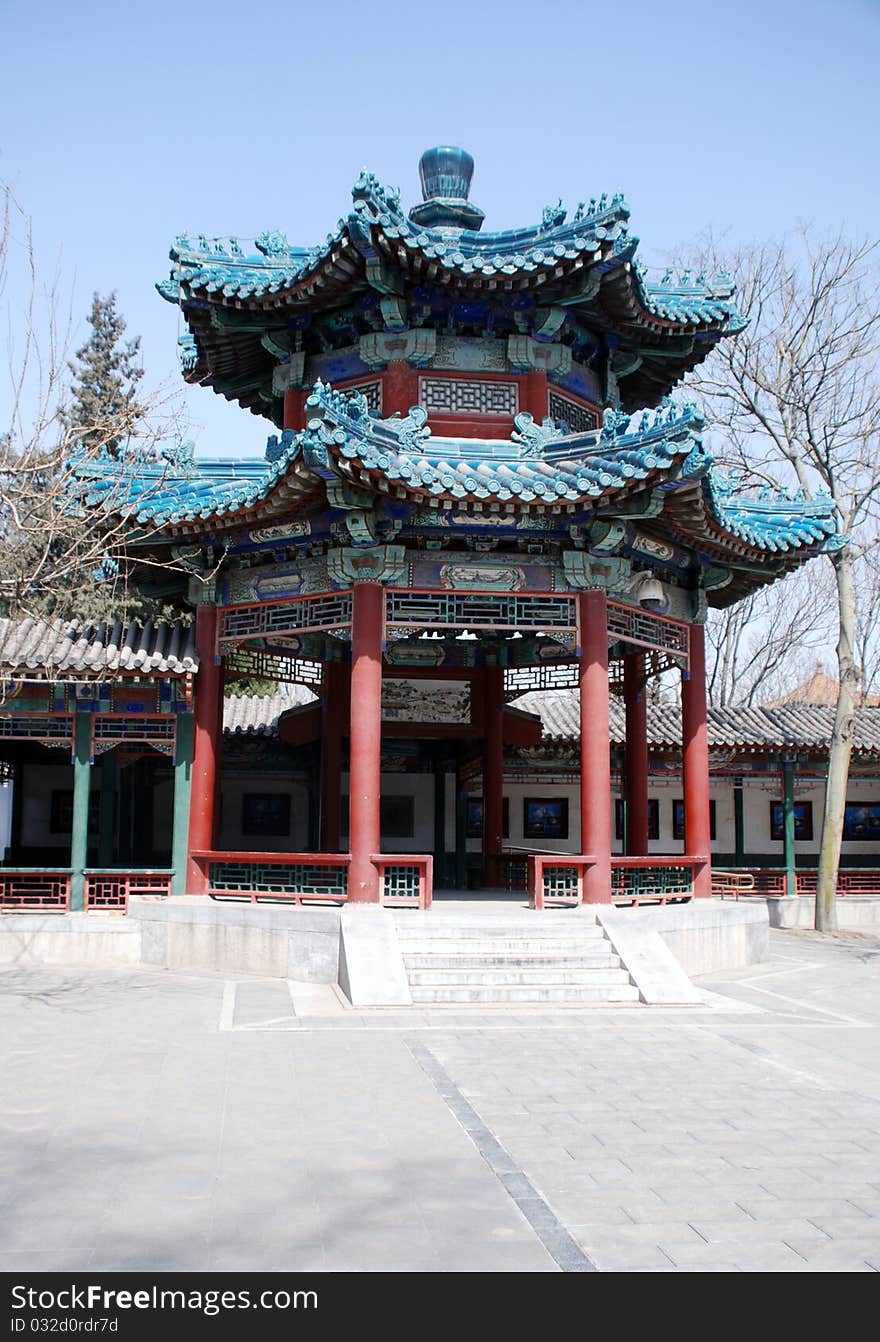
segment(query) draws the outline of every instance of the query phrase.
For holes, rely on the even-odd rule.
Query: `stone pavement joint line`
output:
[[[571,1236],[522,1170],[479,1117],[430,1050],[421,1042],[406,1040],[407,1047],[500,1182],[563,1272],[590,1272],[598,1270],[596,1265]]]

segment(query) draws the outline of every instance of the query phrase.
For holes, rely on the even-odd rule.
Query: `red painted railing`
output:
[[[582,903],[584,874],[587,868],[595,863],[593,855],[545,854],[533,854],[528,856],[528,890],[530,907],[541,910],[549,905],[570,906]]]
[[[87,869],[84,874],[84,907],[87,912],[127,913],[130,895],[168,897],[173,873],[169,870],[137,870]]]
[[[0,913],[65,913],[70,910],[70,870],[48,870],[0,868]]]
[[[751,895],[782,897],[786,896],[786,872],[784,868],[742,868],[713,871],[713,894],[735,898]],[[842,898],[851,895],[880,896],[880,868],[848,868],[838,870],[837,895]],[[819,872],[815,868],[797,870],[796,875],[796,891],[799,896],[815,896]]]
[[[351,858],[349,854],[309,853],[275,853],[208,850],[194,850],[190,855],[206,876],[206,893],[215,899],[247,900],[254,903],[262,901],[290,901],[298,905],[305,902],[344,903],[347,898],[347,877]]]
[[[433,855],[406,854],[392,855],[373,854],[370,858],[379,870],[381,885],[381,903],[386,907],[406,907],[424,909],[431,907],[433,890]]]
[[[630,905],[649,903],[683,902],[692,898],[695,873],[705,864],[706,858],[675,856],[645,856],[631,857],[613,856],[611,860],[612,876],[611,901],[616,904]],[[529,906],[539,909],[552,905],[569,906],[580,904],[583,899],[583,881],[585,870],[596,862],[594,856],[562,854],[529,855]]]
[[[612,902],[619,904],[633,905],[645,903],[685,902],[693,897],[694,876],[705,866],[708,859],[701,856],[667,855],[648,855],[644,856],[612,856]]]

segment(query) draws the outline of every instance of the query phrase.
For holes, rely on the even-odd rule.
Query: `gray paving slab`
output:
[[[9,969],[0,973],[0,1270],[138,1269],[428,1271],[867,1271],[880,1268],[880,993],[880,940],[776,932],[768,964],[701,981],[701,1006],[679,1009],[347,1010],[336,1000],[281,983],[136,970]]]

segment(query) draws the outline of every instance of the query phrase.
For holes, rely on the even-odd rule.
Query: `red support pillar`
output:
[[[501,885],[500,857],[503,845],[503,696],[504,673],[501,667],[487,666],[484,671],[483,831],[483,884],[491,889]]]
[[[323,669],[324,682],[321,710],[320,783],[320,843],[322,852],[340,852],[340,782],[345,705],[344,666],[337,662],[325,662]]]
[[[607,618],[607,601],[604,591],[592,590],[579,595],[580,652],[579,667],[580,697],[581,807],[581,852],[596,859],[586,870],[584,878],[584,902],[589,903],[611,903],[611,789]]]
[[[647,704],[644,674],[644,654],[625,654],[624,659],[624,691],[626,732],[625,765],[626,834],[628,855],[642,856],[648,854],[648,771]]]
[[[199,664],[195,687],[194,722],[194,752],[191,773],[191,791],[189,829],[189,851],[213,849],[219,760],[222,735],[222,721],[221,668],[217,661],[216,644],[218,613],[216,606],[203,604],[198,606],[196,614],[196,642]],[[188,862],[187,892],[200,895],[207,887],[207,872],[190,858]]]
[[[294,388],[286,391],[284,396],[283,429],[299,431],[305,427],[305,401],[309,392]]]
[[[536,423],[541,424],[549,412],[547,372],[540,370],[532,370],[527,375],[522,385],[523,399],[525,403],[521,408],[531,413]]]
[[[682,686],[683,783],[685,823],[685,852],[688,857],[705,857],[705,863],[695,871],[694,893],[698,898],[711,896],[711,849],[709,761],[706,699],[704,626],[694,623],[689,629],[689,670],[683,673]]]
[[[398,412],[403,418],[408,414],[409,410],[418,403],[418,373],[403,361],[392,361],[383,376],[383,396],[382,415],[386,419]]]
[[[384,589],[378,583],[358,582],[353,586],[350,734],[350,849],[352,858],[349,870],[348,897],[350,902],[378,902],[380,895],[378,871],[370,856],[379,853],[381,844],[380,815],[382,648],[384,617]]]

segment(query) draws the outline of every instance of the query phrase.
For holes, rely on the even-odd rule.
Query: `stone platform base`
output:
[[[848,895],[837,900],[837,922],[840,930],[866,931],[875,930],[880,932],[880,896]],[[813,928],[815,904],[814,897],[771,897],[766,899],[770,926],[782,928]],[[758,903],[764,900],[749,900],[748,903]]]
[[[185,972],[256,976],[339,985],[354,1006],[409,1005],[413,1000],[398,929],[449,927],[456,936],[473,934],[463,925],[473,920],[479,932],[508,941],[511,927],[530,940],[561,937],[564,954],[566,937],[578,922],[598,919],[610,947],[643,1003],[692,1001],[686,976],[744,967],[768,958],[768,904],[763,900],[728,902],[711,900],[659,907],[559,909],[535,913],[513,898],[499,921],[497,900],[484,907],[471,901],[466,909],[394,912],[365,906],[304,908],[214,902],[206,897],[160,898],[132,899],[128,917],[84,914],[48,915],[7,915],[0,918],[0,964],[116,966],[137,964]],[[551,940],[543,940],[542,952],[550,952]]]

